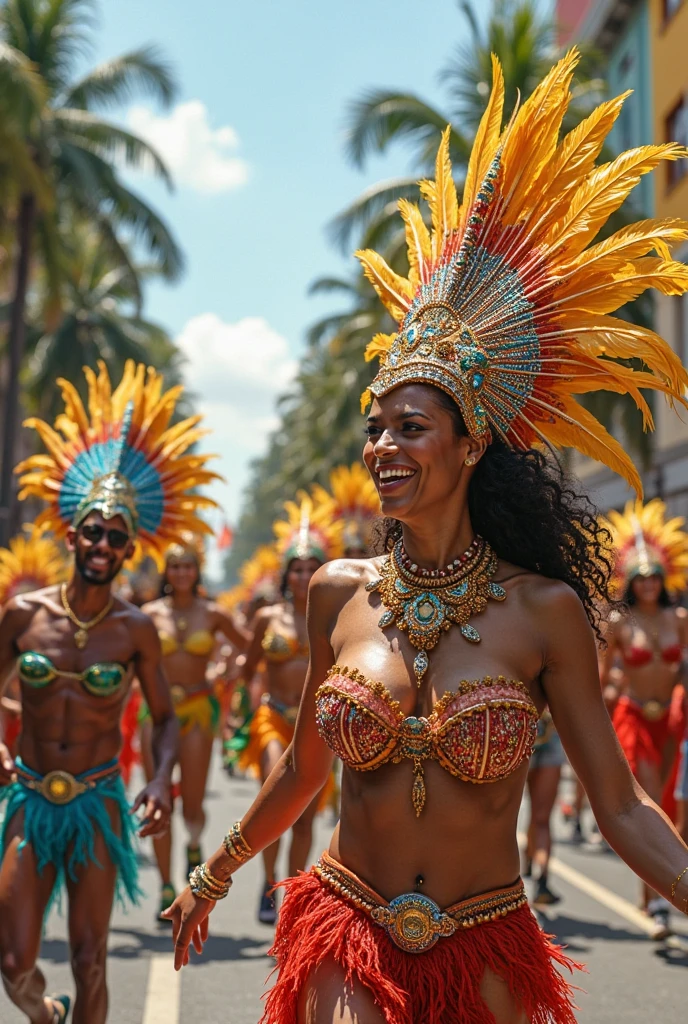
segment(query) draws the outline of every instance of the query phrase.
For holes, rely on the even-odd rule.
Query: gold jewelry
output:
[[[239,866],[251,859],[253,852],[243,836],[241,828],[241,822],[237,821],[230,829],[223,840],[223,847],[228,855],[237,862]]]
[[[671,885],[671,899],[673,903],[675,900],[677,888],[685,874],[688,873],[688,864],[678,875]],[[686,897],[683,902],[684,902],[686,913],[688,913],[688,897]]]
[[[379,591],[385,611],[377,624],[383,629],[394,624],[408,635],[410,642],[419,651],[414,660],[414,673],[419,687],[429,664],[428,651],[436,646],[442,634],[453,624],[457,624],[463,637],[474,644],[481,640],[479,633],[468,621],[471,616],[483,612],[489,598],[502,601],[507,597],[504,588],[491,580],[497,570],[498,562],[496,555],[484,539],[476,537],[467,551],[442,570],[422,569],[412,562],[400,539],[382,564],[379,578],[366,585],[367,592]]]
[[[111,596],[105,607],[92,619],[85,622],[77,618],[69,604],[67,596],[67,584],[62,584],[60,592],[62,605],[69,619],[77,628],[74,637],[74,641],[77,648],[82,650],[87,646],[89,638],[88,631],[97,625],[109,614],[113,607],[115,598]]]
[[[226,897],[233,883],[232,877],[225,881],[217,879],[210,871],[205,862],[196,866],[189,875],[189,883],[191,890],[194,895],[212,902],[216,902]]]
[[[464,460],[464,464],[467,466],[472,466],[474,465],[476,460],[474,456],[469,456]]]

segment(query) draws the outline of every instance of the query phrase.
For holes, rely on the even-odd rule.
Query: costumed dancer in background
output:
[[[549,888],[548,872],[552,846],[551,817],[555,804],[561,778],[562,767],[566,762],[566,755],[549,709],[545,709],[538,721],[538,727],[533,751],[530,758],[527,786],[530,803],[527,835],[525,876],[534,876],[535,890],[532,901],[535,906],[555,905],[561,898]]]
[[[53,586],[67,578],[67,567],[63,551],[50,537],[41,535],[33,526],[10,540],[8,549],[0,548],[0,607],[4,607],[11,599],[19,595]],[[13,758],[16,754],[17,744],[21,730],[21,690],[18,676],[14,672],[5,682],[4,691],[0,697],[0,742],[4,743]]]
[[[316,502],[331,502],[334,517],[343,522],[343,558],[364,558],[371,554],[373,524],[380,518],[380,501],[374,484],[365,466],[358,461],[350,466],[339,466],[332,470],[329,479],[329,492],[317,484],[312,487],[312,496]]]
[[[618,656],[622,660],[624,689],[619,695],[613,715],[613,724],[621,746],[640,785],[671,817],[675,817],[673,794],[677,749],[685,730],[682,686],[678,688],[688,639],[688,611],[672,605],[671,598],[685,589],[688,572],[688,538],[682,517],[667,520],[665,503],[656,498],[643,505],[641,501],[628,502],[622,514],[611,509],[607,523],[613,540],[616,596],[626,604],[627,611],[611,612],[602,675],[603,686],[610,686],[610,673]],[[660,940],[669,934],[669,903],[644,884],[642,903],[654,920],[653,938]]]
[[[53,428],[38,419],[27,420],[48,450],[21,463],[20,498],[34,496],[48,503],[35,524],[65,541],[75,560],[68,583],[11,599],[0,620],[0,673],[16,661],[22,692],[23,723],[17,759],[0,749],[0,779],[5,816],[0,837],[0,963],[4,985],[11,1001],[35,1024],[57,1024],[67,1017],[69,997],[45,998],[45,978],[36,964],[46,907],[65,888],[68,900],[68,936],[76,991],[73,1024],[103,1024],[107,1017],[106,957],[109,923],[114,898],[137,900],[138,893],[134,833],[136,827],[119,772],[120,719],[134,671],[154,717],[155,776],[134,801],[134,809],[142,809],[139,836],[160,834],[170,826],[170,776],[176,757],[178,730],[161,664],[160,643],[152,621],[138,609],[112,594],[112,583],[127,559],[147,553],[157,556],[185,529],[203,528],[195,513],[205,502],[194,490],[208,479],[204,456],[183,454],[193,441],[198,416],[169,428],[181,388],[163,392],[161,375],[128,361],[120,384],[113,392],[106,368],[101,362],[97,373],[85,368],[88,396],[86,409],[74,384],[58,379],[66,407]]]
[[[247,744],[239,758],[239,768],[259,776],[264,783],[291,744],[309,661],[309,649],[306,626],[306,610],[309,583],[317,569],[331,559],[341,555],[343,524],[332,519],[332,501],[315,502],[302,493],[296,502],[285,502],[287,518],[274,524],[281,564],[281,602],[258,611],[253,622],[253,636],[244,667],[244,679],[250,682],[261,660],[265,663],[265,688],[260,705],[251,717]],[[325,806],[329,795],[324,788],[329,780],[327,776],[312,798],[290,825],[292,834],[288,858],[289,876],[305,869],[312,842],[313,819],[319,807]],[[276,882],[276,863],[279,850],[279,834],[263,851],[265,878],[259,901],[258,918],[262,923],[275,924],[276,908],[272,892]]]
[[[263,609],[280,603],[282,599],[279,591],[281,570],[281,558],[274,544],[266,544],[258,547],[252,556],[239,569],[239,584],[232,590],[218,596],[218,603],[242,617],[244,626],[252,633],[255,616]],[[223,761],[228,774],[233,775],[237,763],[249,742],[251,713],[257,708],[264,686],[264,659],[256,666],[251,679],[245,677],[245,656],[233,657],[234,664],[227,663],[223,671],[231,674],[233,686],[226,687],[227,700],[223,722]]]
[[[221,606],[201,595],[202,539],[186,537],[181,543],[171,546],[166,553],[160,599],[143,606],[142,611],[151,617],[158,632],[162,648],[164,673],[169,683],[180,732],[179,743],[180,793],[184,820],[188,835],[186,850],[186,877],[202,860],[200,842],[206,820],[204,802],[214,738],[217,734],[220,717],[220,704],[213,684],[208,677],[210,661],[216,646],[216,636],[221,633],[239,652],[247,648],[249,636]],[[161,878],[160,913],[170,906],[176,895],[172,879],[172,829],[154,841],[155,855]],[[152,722],[149,709],[143,704],[140,715],[142,756],[146,777],[151,778],[154,772],[152,741]]]
[[[262,1018],[269,1024],[333,1024],[355,1018],[371,1024],[575,1023],[571,989],[557,966],[575,966],[541,931],[527,903],[519,872],[517,821],[540,713],[548,705],[570,761],[584,783],[602,833],[633,870],[683,909],[688,909],[688,850],[659,808],[641,791],[620,754],[600,689],[594,630],[597,604],[608,600],[605,536],[589,503],[536,444],[572,446],[617,470],[639,491],[639,476],[622,447],[573,396],[593,389],[628,392],[651,418],[639,388],[654,388],[681,402],[688,375],[668,345],[652,332],[607,314],[651,285],[673,294],[688,291],[688,267],[670,259],[666,243],[688,239],[688,224],[659,220],[628,226],[596,245],[588,245],[645,171],[687,152],[675,144],[646,147],[597,168],[594,164],[624,99],[611,99],[559,141],[578,55],[574,51],[561,60],[503,127],[504,82],[499,62],[493,57],[493,88],[468,164],[460,206],[449,161],[450,129],[442,136],[434,180],[420,183],[431,210],[432,234],[416,206],[401,200],[409,251],[409,278],[400,277],[374,252],[359,253],[365,270],[399,327],[397,334],[375,338],[369,352],[383,357],[372,391],[364,458],[391,522],[386,555],[377,559],[336,561],[314,574],[309,597],[310,666],[293,740],[251,807],[173,905],[176,967],[187,962],[191,940],[201,950],[214,901],[226,895],[236,868],[275,841],[308,807],[328,776],[333,754],[344,760],[341,817],[328,851],[312,870],[287,881],[273,948],[279,970]],[[648,370],[641,373],[608,356],[641,357]]]

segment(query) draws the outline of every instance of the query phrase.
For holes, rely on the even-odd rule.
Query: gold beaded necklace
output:
[[[62,584],[60,592],[62,604],[65,611],[70,620],[77,628],[74,634],[74,641],[77,648],[81,650],[87,646],[89,638],[88,631],[94,627],[104,619],[111,611],[114,604],[114,597],[111,596],[105,607],[92,619],[85,622],[77,618],[70,605],[67,596],[67,584]]]
[[[413,666],[418,688],[429,665],[428,651],[436,646],[442,634],[454,624],[458,625],[463,638],[472,643],[480,642],[480,634],[468,621],[470,617],[484,611],[489,598],[502,602],[507,596],[503,587],[491,581],[499,566],[495,553],[483,538],[475,537],[467,551],[441,570],[422,569],[410,559],[404,548],[402,540],[397,541],[391,553],[382,564],[379,578],[366,585],[366,591],[378,591],[386,610],[378,622],[381,629],[394,625],[408,634],[410,642],[418,651]]]

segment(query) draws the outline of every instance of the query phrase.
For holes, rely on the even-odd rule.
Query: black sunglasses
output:
[[[99,524],[92,523],[82,525],[80,531],[85,540],[93,544],[99,543],[106,534],[107,541],[110,548],[114,550],[120,550],[126,547],[130,540],[130,536],[127,532],[114,528],[107,529]]]

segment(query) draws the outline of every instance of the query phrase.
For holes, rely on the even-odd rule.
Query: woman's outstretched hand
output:
[[[189,947],[191,943],[198,954],[202,953],[204,944],[207,940],[209,931],[209,915],[215,906],[214,902],[195,896],[188,886],[177,897],[174,902],[161,916],[171,921],[173,928],[174,956],[174,968],[178,971],[189,962]]]

